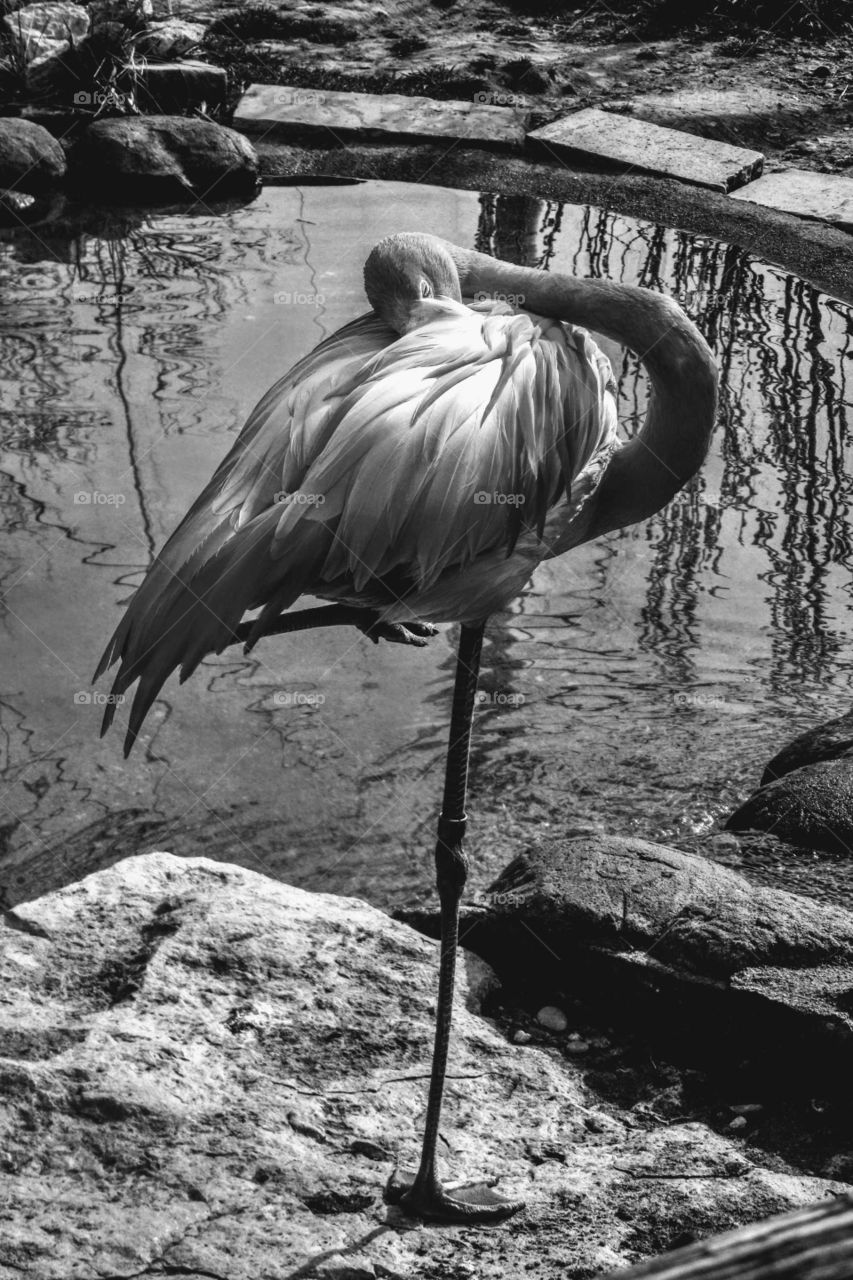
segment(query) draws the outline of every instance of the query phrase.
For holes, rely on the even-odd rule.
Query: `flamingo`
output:
[[[179,666],[183,682],[205,656],[241,639],[249,650],[261,637],[309,626],[353,624],[371,638],[422,647],[441,621],[461,624],[435,863],[441,934],[435,1037],[420,1165],[415,1175],[395,1170],[385,1196],[421,1218],[460,1222],[502,1220],[522,1207],[484,1184],[448,1190],[438,1179],[436,1153],[450,1035],[460,901],[469,866],[463,841],[470,737],[485,622],[519,595],[539,562],[656,513],[696,473],[705,456],[715,421],[717,371],[704,338],[673,300],[644,289],[515,266],[419,232],[381,239],[365,261],[364,284],[372,310],[332,334],[274,384],[255,407],[229,453],[153,563],[106,648],[96,675],[120,661],[112,693],[120,696],[138,679],[125,744],[126,755],[166,677]],[[612,369],[586,328],[615,339],[638,354],[652,383],[643,427],[628,443],[619,443]],[[331,602],[288,614],[303,593]],[[121,698],[107,700],[104,733]]]

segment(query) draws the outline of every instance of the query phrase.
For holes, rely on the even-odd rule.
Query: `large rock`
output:
[[[794,769],[775,781],[763,785],[727,820],[726,828],[736,831],[757,830],[771,832],[783,839],[803,846],[853,857],[853,758],[826,760]]]
[[[84,40],[90,28],[90,14],[80,5],[60,0],[49,0],[49,2],[29,4],[11,13],[7,13],[3,19],[18,64],[24,66],[27,86],[31,92],[42,96],[53,89],[62,90],[70,83],[69,70],[64,61],[70,52]]]
[[[137,51],[146,57],[160,61],[183,58],[197,50],[203,41],[206,28],[204,24],[192,22],[177,17],[173,17],[161,22],[151,23],[134,39],[134,45]]]
[[[791,965],[804,968],[831,962],[853,964],[853,916],[840,908],[829,907],[777,890],[752,885],[736,872],[698,856],[636,838],[586,834],[575,838],[546,840],[514,859],[488,891],[492,911],[503,917],[521,916],[538,928],[559,927],[570,940],[653,953],[656,959],[706,977],[731,979],[738,972],[758,966]]]
[[[49,0],[43,3],[32,3],[5,15],[2,20],[19,57],[30,63],[45,56],[56,56],[68,51],[73,43],[83,39],[89,31],[90,21],[89,13],[80,5],[59,0]]]
[[[98,120],[91,125],[72,151],[72,176],[90,195],[93,190],[111,198],[158,201],[163,199],[196,198],[211,201],[254,192],[258,181],[258,161],[252,146],[237,132],[205,120],[185,117],[148,116]]]
[[[767,765],[761,781],[762,786],[804,766],[853,754],[853,710],[842,716],[826,722],[802,733],[785,746]]]
[[[502,1172],[502,1190],[528,1198],[526,1217],[496,1228],[425,1228],[383,1203],[382,1188],[394,1161],[414,1162],[422,1123],[432,1031],[436,946],[360,901],[305,893],[238,867],[156,853],[121,863],[8,914],[0,930],[4,1218],[0,1244],[0,1274],[25,1280],[68,1280],[69,1276],[167,1274],[227,1276],[231,1280],[289,1277],[468,1276],[497,1280],[512,1276],[591,1275],[667,1245],[687,1229],[705,1235],[840,1191],[840,1184],[759,1166],[736,1139],[716,1135],[700,1124],[676,1122],[650,1133],[582,1089],[577,1066],[539,1048],[511,1045],[472,1010],[463,952],[441,1160],[451,1177]]]
[[[54,137],[43,127],[30,121],[17,118],[0,118],[0,187],[24,194],[41,194],[57,187],[63,182],[66,172],[65,152]]]
[[[703,858],[638,839],[584,835],[544,841],[514,859],[491,888],[487,898],[463,913],[462,931],[466,944],[495,966],[500,976],[524,989],[559,989],[581,998],[602,1020],[633,1028],[668,1052],[708,1067],[747,1068],[750,1079],[766,1081],[762,1088],[818,1091],[845,1088],[853,1065],[853,914],[781,891],[753,885],[732,870]],[[413,912],[408,919],[429,934],[436,928],[433,916]],[[781,1055],[787,1064],[784,1079],[774,1069]]]

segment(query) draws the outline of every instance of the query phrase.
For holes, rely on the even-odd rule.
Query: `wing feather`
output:
[[[163,683],[177,667],[185,680],[207,653],[223,651],[246,611],[260,609],[249,638],[252,644],[276,616],[306,592],[371,606],[399,592],[415,594],[501,548],[509,555],[525,529],[542,539],[547,516],[566,494],[574,505],[585,501],[615,440],[615,419],[608,402],[609,364],[583,331],[501,306],[473,308],[443,301],[424,308],[425,323],[399,339],[373,314],[345,326],[296,365],[260,399],[231,450],[152,565],[106,649],[98,672],[120,659],[113,692],[121,695],[138,679],[126,744],[128,750]],[[116,706],[112,701],[105,717],[106,729]]]

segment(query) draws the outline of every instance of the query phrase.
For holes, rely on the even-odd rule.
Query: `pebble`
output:
[[[8,212],[11,217],[16,219],[18,215],[31,210],[36,203],[36,199],[33,195],[25,193],[19,193],[12,190],[2,189],[0,193],[0,211]]]
[[[512,1036],[512,1043],[522,1045],[529,1044],[532,1038],[529,1032],[522,1029],[517,1029]]]
[[[553,1032],[561,1032],[565,1031],[568,1025],[568,1019],[565,1013],[560,1009],[554,1006],[545,1006],[540,1009],[536,1015],[536,1021],[543,1027]]]
[[[579,1055],[589,1051],[591,1046],[588,1042],[579,1037],[571,1036],[563,1048],[566,1053]]]
[[[311,1122],[311,1120],[295,1111],[291,1110],[287,1115],[288,1122],[295,1131],[318,1142],[325,1142],[326,1138],[324,1130]]]
[[[728,1130],[736,1132],[745,1129],[747,1125],[747,1121],[744,1115],[738,1115],[726,1126]]]
[[[739,1104],[730,1106],[729,1110],[737,1115],[746,1115],[756,1113],[763,1110],[763,1104],[757,1103]]]

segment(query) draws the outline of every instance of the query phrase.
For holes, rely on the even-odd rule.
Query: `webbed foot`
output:
[[[482,1182],[444,1188],[437,1179],[425,1180],[396,1169],[385,1188],[386,1203],[399,1204],[408,1214],[433,1221],[452,1223],[482,1223],[502,1221],[524,1208],[524,1201],[505,1199],[492,1190],[490,1186]]]

